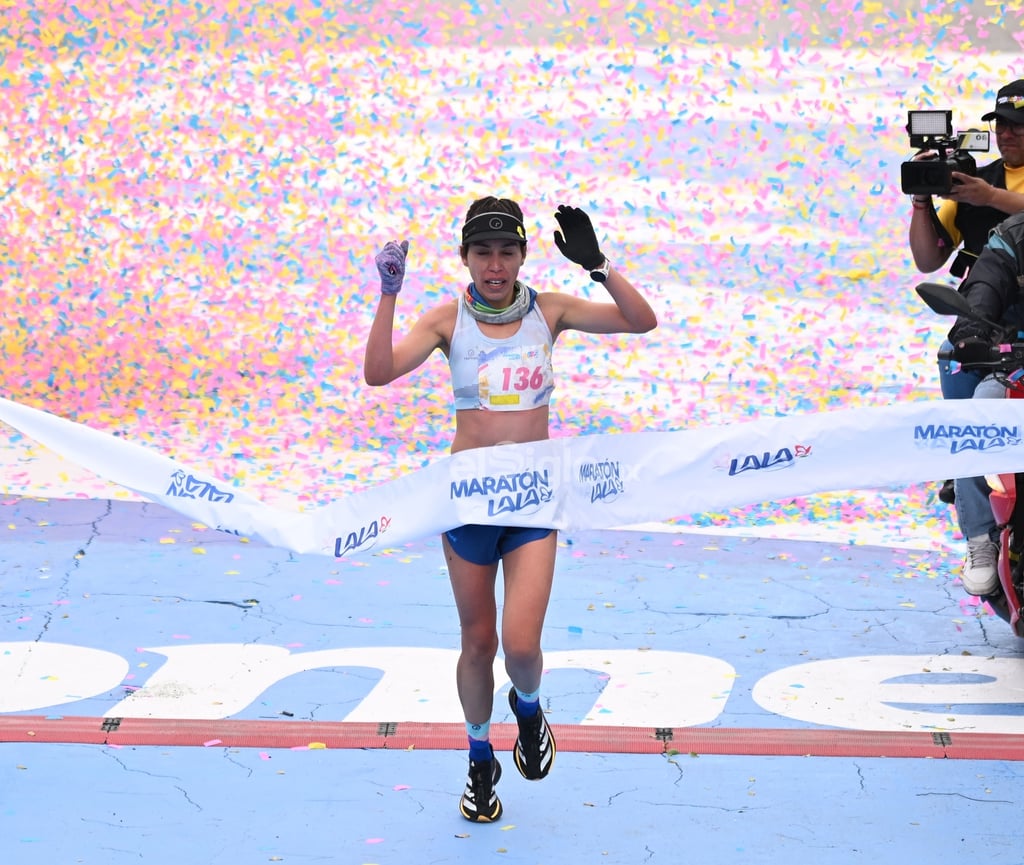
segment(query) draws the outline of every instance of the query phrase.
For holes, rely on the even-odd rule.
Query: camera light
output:
[[[910,110],[908,114],[908,121],[907,130],[911,136],[942,137],[948,137],[952,135],[952,110]]]

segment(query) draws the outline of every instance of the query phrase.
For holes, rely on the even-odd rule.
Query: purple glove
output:
[[[381,293],[385,295],[397,295],[401,290],[405,272],[405,263],[409,242],[405,240],[399,244],[393,241],[387,242],[383,248],[375,257],[375,261],[381,280]]]

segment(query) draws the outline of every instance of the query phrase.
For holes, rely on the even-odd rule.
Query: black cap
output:
[[[1018,79],[1004,86],[998,91],[995,109],[982,117],[982,121],[989,121],[998,118],[1004,119],[1016,124],[1024,124],[1024,79]]]
[[[503,212],[487,212],[478,214],[467,220],[462,230],[462,243],[487,240],[502,239],[525,243],[527,239],[523,223],[511,214]]]

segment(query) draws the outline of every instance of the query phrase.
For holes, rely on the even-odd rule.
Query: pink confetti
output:
[[[934,357],[943,323],[927,320],[908,287],[916,277],[906,257],[906,200],[898,191],[899,164],[908,154],[901,127],[908,108],[956,106],[959,122],[976,122],[1000,83],[1018,76],[982,42],[991,31],[1024,46],[1012,5],[917,8],[911,21],[889,5],[847,1],[829,6],[830,28],[800,8],[738,2],[728,15],[715,5],[659,1],[611,6],[601,47],[587,42],[588,13],[572,8],[544,23],[510,4],[488,7],[486,23],[510,48],[479,48],[476,4],[467,4],[467,26],[424,25],[412,51],[375,36],[379,22],[408,16],[405,2],[256,4],[235,41],[231,4],[180,5],[168,16],[144,17],[134,5],[82,0],[49,6],[44,22],[31,2],[5,9],[0,91],[4,105],[4,155],[16,183],[2,195],[2,222],[17,242],[4,251],[0,312],[0,390],[25,402],[168,453],[264,497],[284,496],[298,507],[320,505],[422,466],[448,452],[452,428],[443,357],[436,356],[391,389],[367,388],[359,365],[373,307],[373,253],[382,237],[416,231],[400,316],[408,319],[456,291],[465,276],[453,251],[457,228],[481,177],[514,178],[533,239],[525,279],[538,288],[597,294],[553,249],[551,212],[562,200],[582,203],[658,310],[662,327],[648,335],[560,339],[551,431],[557,435],[635,432],[737,422],[756,417],[938,396]],[[845,493],[739,508],[724,514],[680,514],[680,525],[911,525],[949,542],[948,518],[927,485],[893,495]],[[5,496],[63,485],[65,494],[107,496],[103,481],[75,473],[65,483],[37,473],[27,462],[5,476]],[[952,68],[932,52],[936,44],[987,62]],[[325,54],[365,58],[354,64],[325,62]]]

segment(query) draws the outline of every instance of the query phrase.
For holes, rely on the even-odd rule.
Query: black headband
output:
[[[478,214],[467,220],[462,230],[462,243],[466,244],[471,242],[498,239],[512,240],[521,243],[526,243],[527,239],[523,223],[517,218],[511,214],[503,212],[487,212]]]

